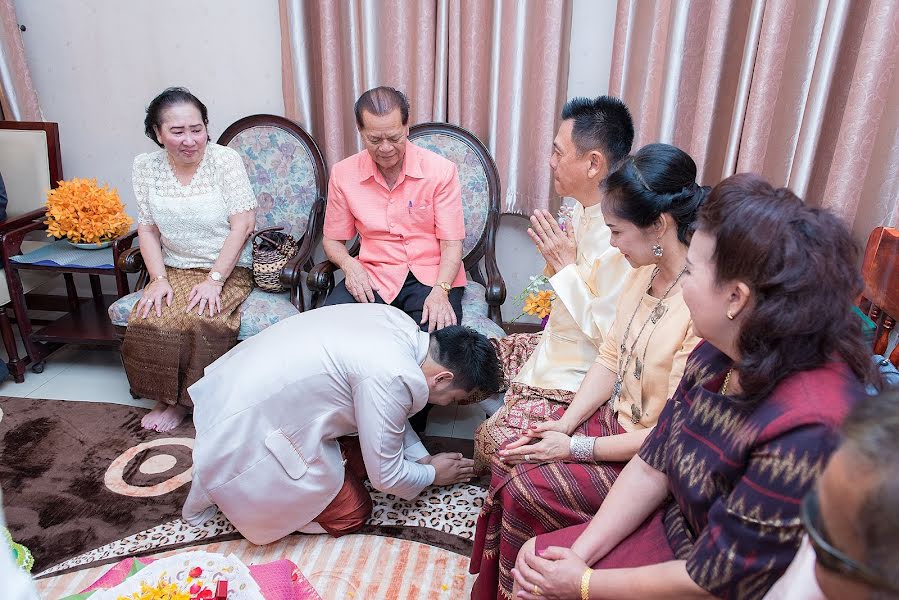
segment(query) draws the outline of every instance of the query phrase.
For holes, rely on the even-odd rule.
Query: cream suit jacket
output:
[[[195,440],[192,487],[182,512],[186,521],[196,524],[213,515],[216,504],[246,539],[257,544],[267,544],[308,525],[328,506],[343,485],[345,469],[337,438],[358,433],[366,469],[373,487],[409,500],[434,481],[434,467],[414,462],[429,455],[406,420],[425,406],[430,392],[420,366],[428,353],[429,335],[420,331],[415,321],[396,308],[375,304],[354,304],[325,307],[286,319],[243,342],[208,367],[203,378],[188,389],[194,404]]]

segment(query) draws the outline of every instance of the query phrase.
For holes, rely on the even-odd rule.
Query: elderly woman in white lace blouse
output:
[[[185,88],[168,88],[148,105],[144,133],[163,149],[135,157],[133,168],[133,184],[139,212],[138,236],[141,252],[150,280],[130,316],[121,355],[133,394],[158,402],[140,423],[147,429],[165,432],[178,426],[193,407],[186,389],[201,377],[204,369],[235,344],[240,323],[239,308],[252,289],[252,260],[249,239],[255,227],[256,200],[240,156],[231,148],[209,143],[207,107]]]

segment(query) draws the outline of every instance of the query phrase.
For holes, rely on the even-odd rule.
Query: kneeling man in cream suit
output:
[[[188,390],[194,405],[193,484],[183,510],[184,519],[196,525],[213,515],[216,504],[246,539],[257,544],[267,544],[293,532],[343,534],[358,530],[370,515],[373,502],[361,482],[366,475],[375,489],[411,500],[429,485],[448,485],[472,478],[472,461],[452,452],[430,456],[407,421],[427,404],[446,405],[497,391],[503,380],[493,345],[483,336],[463,326],[451,326],[428,334],[401,310],[381,304],[347,304],[321,308],[286,319],[243,342],[205,369],[205,376]]]

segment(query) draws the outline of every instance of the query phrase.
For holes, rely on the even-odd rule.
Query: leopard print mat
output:
[[[361,533],[413,540],[450,550],[465,556],[470,555],[477,517],[486,495],[485,487],[469,484],[458,484],[447,487],[428,487],[414,500],[406,501],[389,494],[375,491],[366,483],[374,503],[373,514]],[[201,525],[193,526],[180,519],[173,520],[79,555],[36,574],[38,578],[102,564],[116,562],[125,558],[209,542],[241,538],[232,524],[219,512]]]

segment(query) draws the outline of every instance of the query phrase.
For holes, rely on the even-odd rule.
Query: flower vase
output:
[[[91,242],[87,243],[78,243],[70,241],[68,238],[63,238],[68,244],[76,248],[87,250],[98,250],[107,248],[112,245],[112,240],[102,241],[98,243]]]

